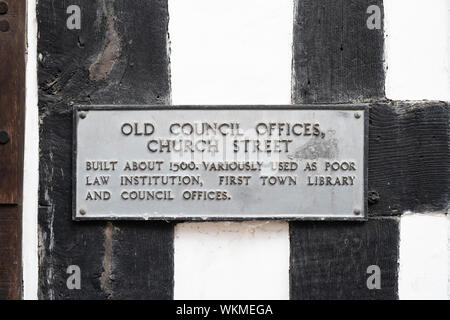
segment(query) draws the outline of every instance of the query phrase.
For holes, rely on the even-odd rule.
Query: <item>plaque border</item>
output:
[[[114,105],[110,104],[100,105],[83,105],[79,104],[73,105],[72,156],[72,221],[168,221],[179,222],[243,221],[259,221],[263,220],[272,221],[336,221],[363,222],[368,221],[368,166],[369,132],[369,108],[372,104],[368,103],[354,104],[310,104],[276,105]],[[364,200],[363,213],[354,217],[293,217],[279,216],[269,217],[265,216],[261,217],[144,217],[83,217],[77,216],[76,208],[77,160],[77,126],[79,119],[78,113],[85,111],[87,112],[92,110],[101,111],[124,111],[147,110],[302,110],[306,111],[323,110],[363,111],[364,138],[363,163],[364,184],[363,185]]]

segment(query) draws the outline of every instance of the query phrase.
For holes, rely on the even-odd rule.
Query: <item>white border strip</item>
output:
[[[37,63],[37,33],[36,4],[36,0],[27,0],[27,41],[28,45],[27,50],[26,79],[26,104],[25,127],[25,140],[23,190],[23,228],[22,233],[23,289],[23,295],[24,299],[29,300],[37,299],[38,283],[38,228],[37,224],[38,206],[39,160],[39,127],[38,104]]]

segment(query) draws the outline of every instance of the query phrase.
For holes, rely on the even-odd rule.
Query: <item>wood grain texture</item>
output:
[[[0,300],[14,300],[21,299],[22,295],[22,247],[21,243],[22,239],[22,221],[21,216],[22,210],[22,206],[12,205],[0,205]]]
[[[8,144],[0,144],[0,192],[0,204],[19,204],[19,191],[21,182],[22,158],[23,134],[25,85],[25,2],[21,0],[9,3],[9,8],[7,13],[0,16],[0,22],[9,24],[9,31],[4,32],[0,30],[0,130],[8,132],[10,138]]]
[[[370,15],[366,13],[369,5],[377,5],[383,14],[383,0],[339,0],[335,1],[319,0],[296,0],[294,16],[293,77],[293,87],[292,98],[297,103],[320,103],[359,102],[375,99],[384,98],[384,36],[383,27],[379,30],[368,30],[366,22]]]
[[[397,284],[398,234],[398,218],[383,218],[381,219],[372,219],[365,223],[345,223],[327,222],[291,223],[291,260],[290,295],[292,299],[397,299]],[[369,290],[366,284],[368,276],[367,268],[372,265],[380,266],[381,273],[381,290]]]
[[[448,176],[450,169],[450,109],[448,103],[428,101],[430,102],[395,102],[374,105],[370,109],[369,144],[369,216],[378,216],[401,215],[407,211],[420,212],[439,212],[448,209],[450,182]]]
[[[39,231],[40,246],[39,299],[170,299],[173,295],[173,226],[165,222],[150,222],[137,224],[133,222],[75,222],[71,220],[72,186],[71,178],[72,158],[72,105],[77,104],[170,104],[169,64],[167,35],[168,17],[166,0],[139,1],[132,4],[125,0],[79,0],[70,2],[80,6],[82,17],[81,30],[67,30],[66,25],[68,3],[43,0],[38,2],[38,24],[40,37],[38,42],[39,70],[40,152]],[[67,274],[66,270],[69,265],[78,265],[81,270],[81,290],[69,290],[66,285]]]
[[[408,199],[407,189],[401,189],[400,184],[406,166],[397,162],[410,149],[403,145],[398,131],[406,124],[401,121],[402,116],[387,103],[370,107],[369,146],[369,213],[371,217],[368,222],[357,223],[318,222],[314,223],[290,222],[291,265],[290,272],[290,299],[397,299],[398,257],[398,242],[399,230],[397,218],[384,217],[397,214],[401,211],[392,210],[390,206],[396,197],[403,199],[394,203],[405,206]],[[367,9],[370,5],[378,5],[382,13],[383,1],[353,0],[327,1],[323,0],[295,0],[295,11],[293,55],[293,103],[354,103],[384,100],[384,30],[368,30],[366,23],[368,18]],[[379,265],[382,277],[381,290],[369,290],[366,284],[367,268],[372,265]],[[393,158],[385,157],[394,154]]]
[[[369,151],[369,220],[368,224],[310,223],[291,223],[291,298],[299,299],[392,299],[397,297],[398,227],[398,221],[385,216],[399,216],[406,211],[423,212],[441,212],[447,209],[449,199],[450,145],[449,135],[450,121],[450,107],[445,102],[394,102],[373,104],[370,108]],[[364,268],[372,264],[380,266],[383,277],[382,290],[368,291],[364,281],[367,277]]]
[[[25,37],[26,15],[26,0],[17,0],[8,2],[8,13],[0,15],[1,23],[9,22],[9,30],[5,32],[0,31],[0,129],[9,132],[10,139],[8,143],[0,146],[0,300],[9,299],[20,299],[22,295],[22,255],[21,251],[22,209],[23,148],[24,136],[25,90]]]

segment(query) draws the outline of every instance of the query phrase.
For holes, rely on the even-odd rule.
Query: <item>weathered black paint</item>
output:
[[[398,218],[376,218],[364,223],[352,223],[312,222],[291,224],[290,232],[291,242],[291,260],[290,291],[291,299],[397,299],[397,283],[398,229]],[[381,273],[381,290],[369,290],[366,283],[369,276],[366,269],[372,265],[380,266]]]
[[[71,216],[72,104],[170,104],[169,64],[167,36],[168,18],[167,0],[154,0],[134,2],[131,6],[128,0],[75,0],[69,3],[62,1],[41,0],[38,4],[38,24],[40,37],[38,42],[39,70],[40,153],[39,225],[40,248],[39,293],[40,299],[117,299],[121,298],[150,299],[170,299],[173,295],[173,226],[165,222],[73,222]],[[68,30],[66,26],[66,9],[72,3],[81,7],[82,21],[81,30]],[[66,283],[68,265],[78,265],[81,270],[81,290],[68,290]]]
[[[384,41],[383,22],[380,30],[371,30],[367,28],[367,20],[370,16],[367,12],[367,8],[372,5],[377,5],[383,14],[383,0],[341,0],[337,1],[321,0],[296,0],[294,16],[293,87],[292,97],[296,103],[319,103],[360,102],[375,99],[384,98]]]
[[[384,30],[368,30],[366,22],[369,16],[366,12],[369,5],[378,5],[383,12],[383,4],[382,0],[343,0],[337,1],[315,0],[296,0],[295,11],[293,57],[293,103],[355,103],[363,101],[372,102],[384,99]],[[361,223],[314,223],[290,222],[290,293],[291,299],[397,299],[397,279],[398,241],[399,231],[397,218],[385,217],[377,217]],[[393,215],[392,209],[388,209],[393,196],[402,195],[406,201],[406,190],[392,189],[384,189],[391,178],[388,172],[402,170],[400,166],[389,166],[390,160],[385,158],[390,147],[399,148],[397,125],[400,117],[389,105],[375,105],[370,109],[369,132],[369,215],[376,216]],[[381,290],[369,290],[365,284],[369,275],[365,272],[370,265],[378,265],[381,269],[382,277]],[[404,146],[395,153],[403,158],[408,147]],[[377,141],[379,135],[384,141]],[[384,145],[377,147],[378,142]]]
[[[446,210],[449,202],[449,189],[450,181],[448,177],[450,170],[450,109],[448,104],[441,102],[392,102],[387,104],[378,104],[370,107],[369,144],[369,199],[372,191],[373,200],[369,204],[369,216],[379,216],[400,215],[409,210],[416,212],[432,212]]]

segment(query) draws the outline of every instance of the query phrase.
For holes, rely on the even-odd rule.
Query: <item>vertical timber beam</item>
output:
[[[323,0],[316,1],[310,0],[295,0],[294,25],[294,41],[293,90],[292,94],[294,103],[336,103],[363,102],[378,99],[384,99],[384,59],[383,0],[340,0],[331,2]],[[372,5],[379,9],[380,19],[380,29],[369,29],[366,22],[374,11],[367,12]]]
[[[22,227],[22,185],[24,130],[25,98],[25,65],[26,1],[22,0],[14,1],[0,1],[0,300],[9,299],[20,299],[22,295],[21,231]]]
[[[293,103],[346,103],[369,102],[384,99],[384,57],[383,6],[382,0],[344,0],[336,1],[314,0],[296,0],[294,18]],[[291,249],[290,294],[291,299],[397,299],[398,226],[397,213],[386,210],[375,211],[371,208],[369,222],[357,223],[348,223],[294,222],[290,224]],[[366,283],[369,276],[370,266],[378,266],[381,272],[381,289],[370,290]],[[370,6],[380,13],[379,28],[368,28],[367,21],[375,11],[367,13]],[[378,154],[372,154],[372,140],[369,146],[369,159],[377,158]],[[373,115],[371,111],[371,126],[369,131],[372,136]],[[372,172],[369,176],[369,190],[371,186]]]
[[[171,299],[173,295],[173,226],[165,222],[73,222],[71,216],[72,187],[71,174],[72,148],[72,108],[74,104],[170,104],[170,84],[168,48],[168,9],[166,0],[135,1],[119,0],[88,0],[60,1],[40,0],[37,7],[39,35],[38,41],[40,136],[39,248],[39,299]],[[67,287],[68,268],[73,265],[79,267],[81,278],[81,288]]]

